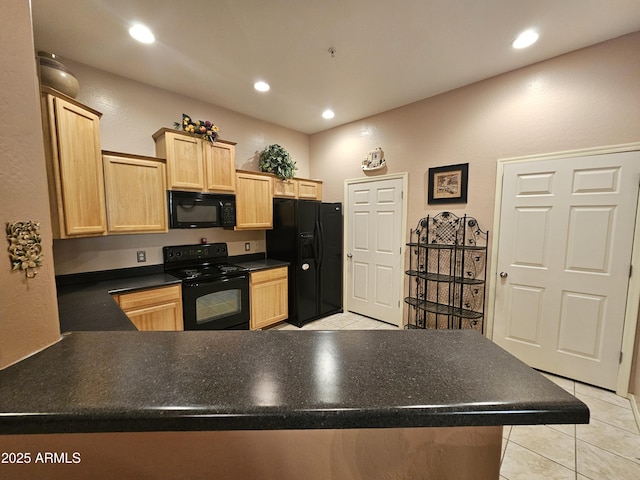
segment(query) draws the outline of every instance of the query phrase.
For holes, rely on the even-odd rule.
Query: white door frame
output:
[[[400,252],[402,268],[399,269],[399,285],[398,298],[402,301],[404,297],[404,278],[405,274],[404,263],[406,245],[406,239],[408,196],[408,172],[401,172],[396,174],[382,175],[370,177],[347,179],[344,182],[344,191],[343,195],[345,208],[343,218],[344,225],[343,232],[343,258],[346,258],[346,254],[349,244],[349,225],[348,221],[349,217],[348,190],[350,185],[400,179],[402,180],[402,214],[401,218],[402,226],[401,248]],[[345,262],[343,265],[343,300],[344,310],[348,312],[347,295],[347,291],[348,269]],[[400,307],[396,324],[402,326],[403,308]]]
[[[591,155],[599,155],[640,150],[640,142],[633,143],[559,152],[530,156],[499,159],[497,164],[496,181],[496,189],[494,209],[493,239],[491,247],[491,254],[490,279],[488,295],[487,324],[486,337],[493,339],[497,269],[501,220],[500,216],[501,212],[503,184],[503,171],[506,164],[577,157]],[[619,366],[616,393],[627,398],[630,379],[639,309],[640,309],[640,206],[636,212],[636,218],[631,263],[634,274],[630,277],[621,348],[622,358]]]

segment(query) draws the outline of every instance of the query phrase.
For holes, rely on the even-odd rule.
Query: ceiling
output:
[[[640,0],[386,0],[213,0],[188,2],[160,0],[32,0],[35,44],[37,50],[44,50],[94,67],[309,134],[405,105],[440,93],[640,29]],[[136,42],[126,33],[133,22],[142,22],[153,30],[157,41],[150,46]],[[509,45],[517,34],[528,28],[536,28],[541,39],[527,50],[514,50]],[[267,94],[253,90],[255,80],[266,80],[272,87]],[[326,121],[320,114],[329,107],[336,112],[334,118]]]

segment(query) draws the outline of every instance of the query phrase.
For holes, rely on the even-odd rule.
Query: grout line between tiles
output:
[[[577,431],[577,427],[574,423],[573,427],[574,439],[574,472],[575,480],[578,480],[578,446]],[[575,381],[574,383],[574,391],[575,389]]]
[[[576,468],[572,469],[555,460],[552,459],[543,454],[521,444],[515,441],[509,440],[508,444],[509,443],[513,443],[524,449],[525,449],[534,454],[539,456],[564,468],[571,471],[576,472]],[[574,453],[574,467],[577,462],[577,449]]]

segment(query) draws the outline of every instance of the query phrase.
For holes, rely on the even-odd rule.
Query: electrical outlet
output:
[[[250,251],[250,242],[245,242],[245,246],[244,247],[245,251]]]
[[[137,262],[139,263],[146,262],[146,251],[137,251]]]
[[[256,241],[254,244],[254,249],[257,250],[259,249],[259,242]]]

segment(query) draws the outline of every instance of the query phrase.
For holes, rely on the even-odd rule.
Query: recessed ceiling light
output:
[[[538,33],[533,30],[526,30],[519,35],[512,43],[512,47],[518,49],[529,47],[537,41],[539,37]]]
[[[335,114],[331,109],[327,109],[322,113],[322,117],[326,119],[330,119],[334,118]]]
[[[141,43],[150,44],[154,42],[155,38],[153,34],[149,28],[141,24],[134,24],[129,30],[130,35],[135,39]]]
[[[270,85],[267,83],[263,81],[258,81],[254,83],[254,88],[258,91],[262,92],[266,92],[270,90]]]

